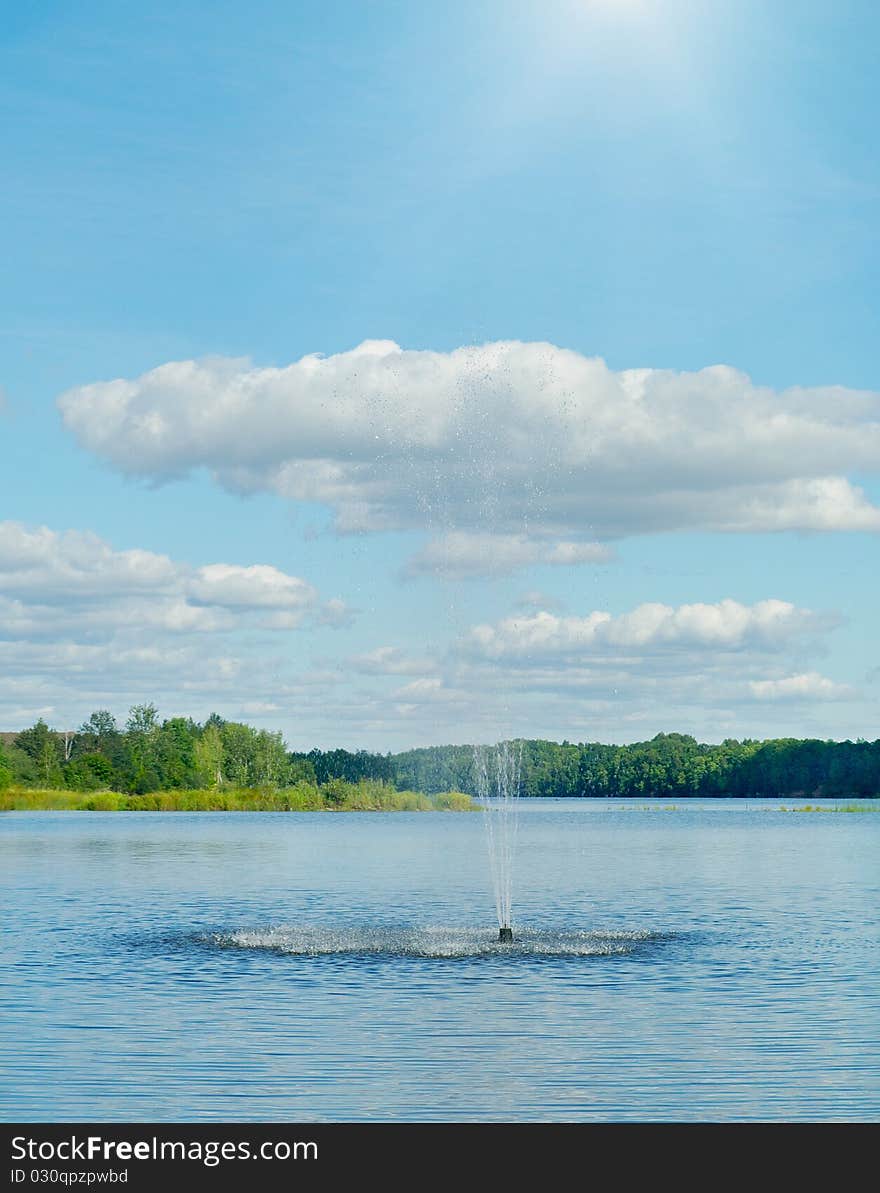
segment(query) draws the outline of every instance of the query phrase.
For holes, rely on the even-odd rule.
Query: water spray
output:
[[[500,943],[511,944],[514,940],[512,924],[513,869],[518,823],[517,809],[521,777],[522,742],[504,742],[492,747],[477,746],[474,750],[474,772],[476,793],[482,805],[487,836],[490,866],[498,920]]]

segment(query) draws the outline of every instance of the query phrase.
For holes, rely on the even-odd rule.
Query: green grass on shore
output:
[[[791,807],[781,806],[779,810],[785,812],[828,813],[863,813],[880,812],[880,804],[849,803],[845,805],[830,806],[824,805],[814,805],[810,804]]]
[[[329,790],[309,784],[300,784],[290,789],[240,789],[234,788],[166,791],[137,795],[108,791],[79,792],[68,790],[12,788],[0,792],[0,811],[49,810],[94,811],[460,811],[474,810],[477,806],[469,795],[457,792],[428,795],[412,791],[399,791],[385,784],[368,781],[360,784],[328,785]]]

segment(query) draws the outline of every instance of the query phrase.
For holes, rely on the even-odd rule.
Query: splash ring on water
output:
[[[375,956],[425,958],[533,957],[540,958],[626,956],[669,938],[669,934],[647,931],[559,931],[551,929],[518,929],[512,941],[499,941],[498,931],[479,928],[341,926],[312,925],[280,925],[259,929],[244,929],[213,933],[201,939],[217,947],[246,950],[262,950],[295,956],[312,957]]]

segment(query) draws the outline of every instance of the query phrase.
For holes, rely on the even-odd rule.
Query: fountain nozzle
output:
[[[511,926],[502,926],[499,930],[499,941],[502,943],[513,943],[513,934]]]

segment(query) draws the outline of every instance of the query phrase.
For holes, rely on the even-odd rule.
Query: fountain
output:
[[[474,773],[476,794],[482,806],[486,828],[491,872],[501,943],[513,943],[512,914],[512,900],[513,868],[518,824],[517,809],[520,785],[522,746],[521,742],[504,742],[492,747],[478,746],[474,748]]]

